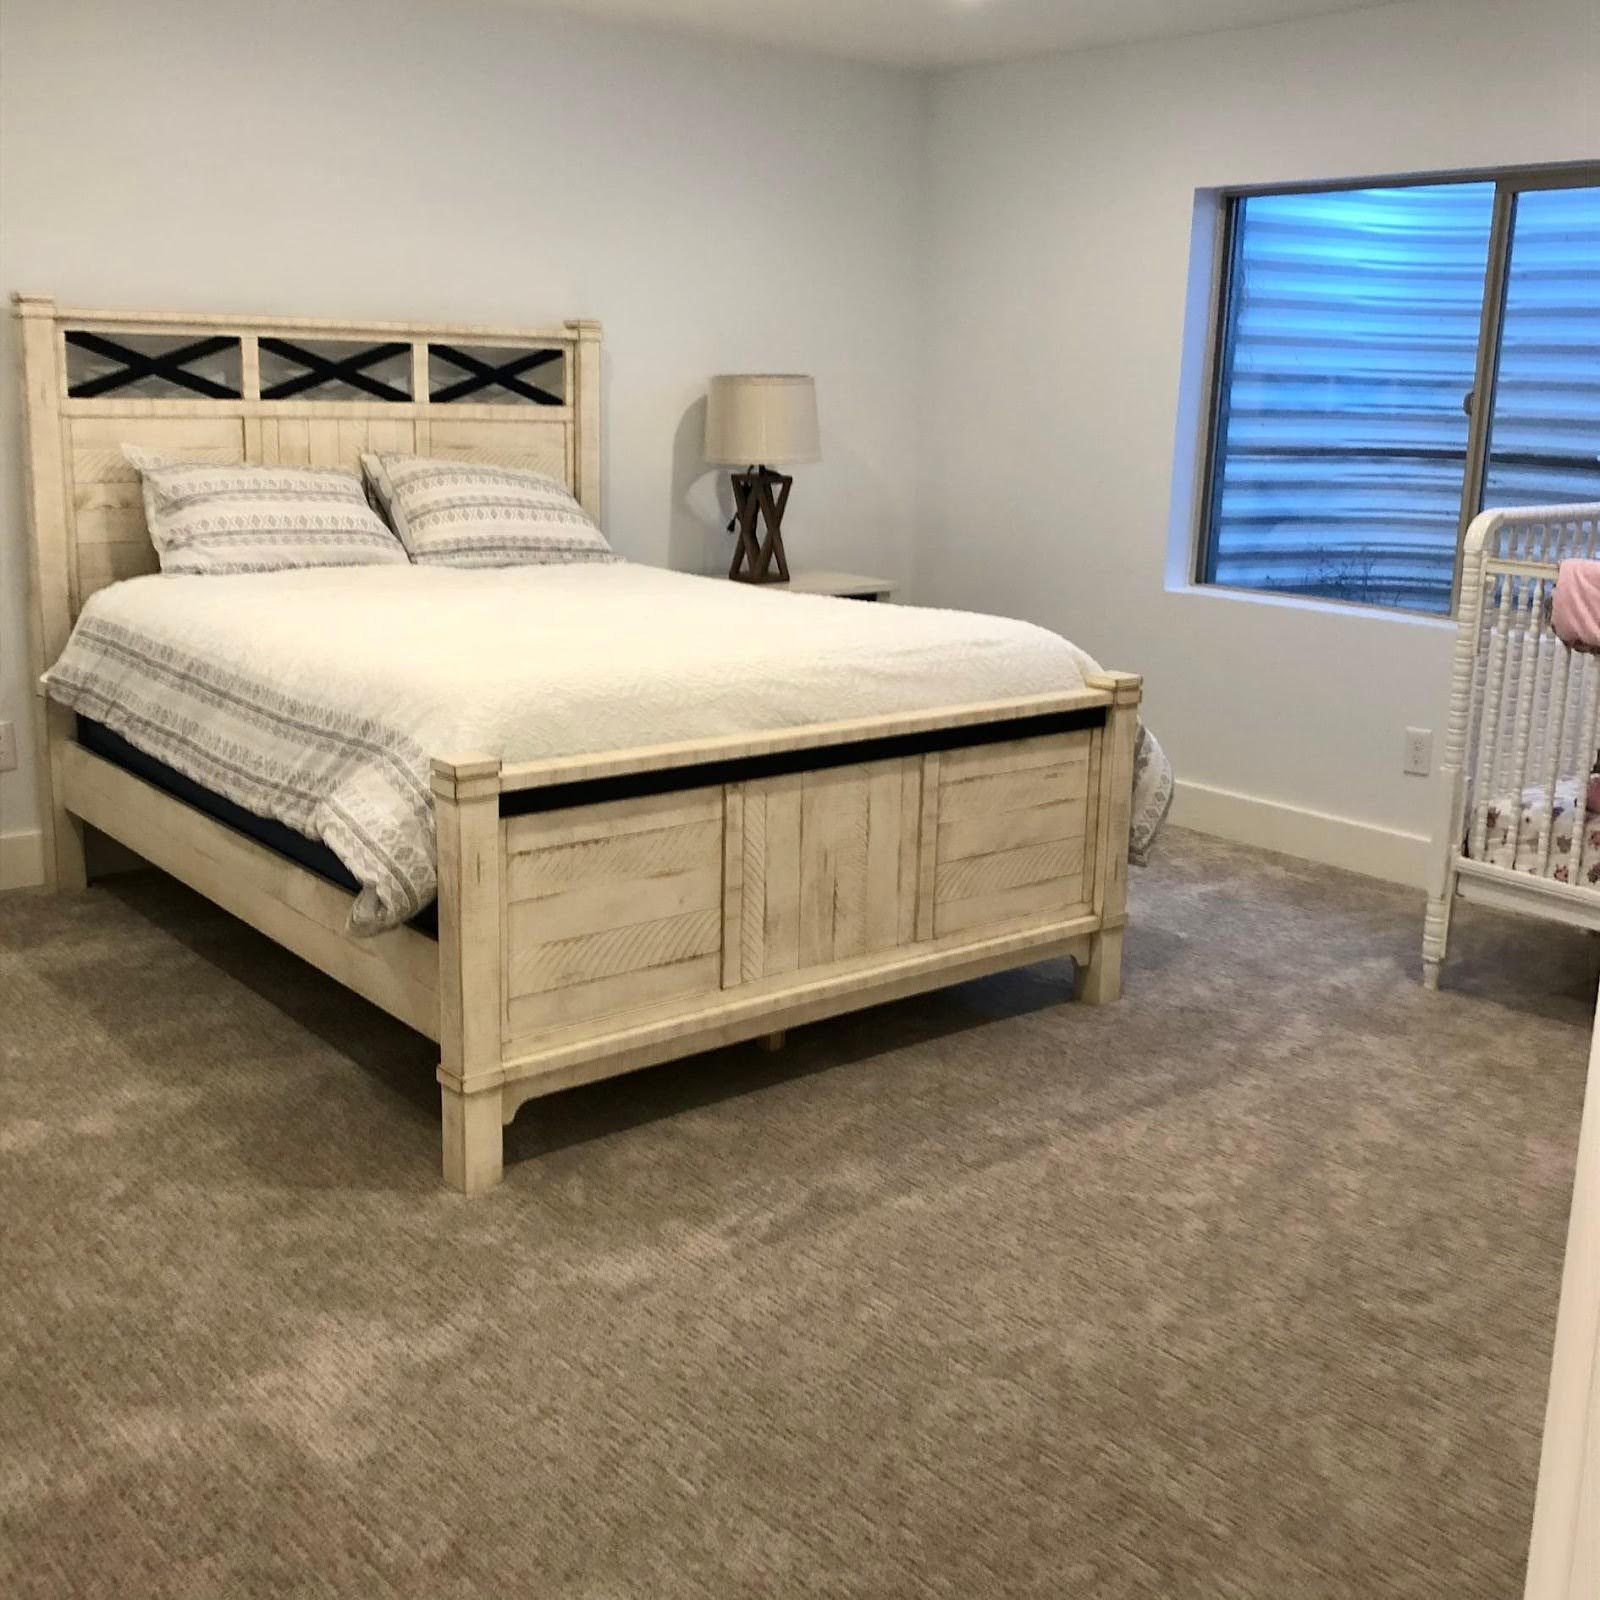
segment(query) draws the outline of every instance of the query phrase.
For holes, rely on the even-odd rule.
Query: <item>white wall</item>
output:
[[[1600,156],[1600,7],[1591,0],[1429,0],[1308,21],[923,78],[460,0],[276,0],[270,7],[233,0],[5,0],[0,15],[0,289],[33,288],[78,303],[512,321],[590,314],[605,319],[606,523],[625,554],[693,569],[726,557],[711,480],[701,475],[694,404],[710,371],[771,366],[818,372],[828,458],[797,485],[791,544],[807,561],[913,574],[916,598],[1029,616],[1076,637],[1109,664],[1146,672],[1149,716],[1177,761],[1188,820],[1401,877],[1418,876],[1430,786],[1400,773],[1403,727],[1443,728],[1450,630],[1435,623],[1170,588],[1174,440],[1182,479],[1196,434],[1178,415],[1181,359],[1204,319],[1187,274],[1197,189]],[[28,726],[18,422],[10,409],[0,425],[0,715]],[[27,771],[0,778],[0,885],[31,874],[32,787]],[[0,396],[15,393],[15,332],[3,319]]]
[[[1432,823],[1431,784],[1401,775],[1403,728],[1433,727],[1442,745],[1452,632],[1445,624],[1167,587],[1176,435],[1181,537],[1187,537],[1189,507],[1183,489],[1197,434],[1194,414],[1177,423],[1187,299],[1199,301],[1190,333],[1202,332],[1204,297],[1185,293],[1198,189],[1557,161],[1600,155],[1600,6],[1593,0],[1433,0],[1294,23],[952,73],[935,80],[931,110],[931,288],[924,515],[919,526],[918,583],[922,599],[1013,612],[1067,632],[1108,664],[1146,673],[1148,714],[1184,781],[1179,817],[1338,862],[1420,881],[1421,841]],[[1345,828],[1307,811],[1361,823]],[[1232,801],[1220,789],[1271,804]]]
[[[919,304],[906,288],[920,244],[923,142],[920,85],[904,74],[456,0],[150,0],[5,0],[0,17],[0,291],[34,290],[73,304],[535,323],[578,314],[604,320],[605,525],[625,555],[697,570],[732,554],[716,516],[716,485],[700,465],[696,402],[714,370],[805,370],[818,374],[826,460],[802,471],[786,526],[789,549],[806,562],[910,576]],[[0,715],[31,737],[25,622],[26,563],[13,319],[5,314],[0,360]],[[33,876],[34,786],[28,770],[0,777],[0,884]]]

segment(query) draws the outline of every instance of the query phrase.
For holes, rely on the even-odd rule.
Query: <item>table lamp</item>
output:
[[[736,511],[728,527],[739,536],[729,576],[733,580],[758,583],[790,581],[780,527],[794,479],[772,468],[820,461],[820,443],[814,379],[806,375],[729,374],[712,377],[708,398],[704,454],[709,463],[737,468],[731,475]]]

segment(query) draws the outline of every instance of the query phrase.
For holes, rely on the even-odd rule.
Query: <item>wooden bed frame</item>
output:
[[[39,699],[46,871],[58,889],[85,885],[84,825],[110,836],[440,1044],[445,1180],[470,1193],[500,1180],[503,1126],[527,1099],[733,1042],[1048,957],[1073,958],[1082,1000],[1108,1002],[1119,994],[1139,677],[1107,672],[1079,691],[537,762],[444,751],[434,763],[439,880],[437,941],[410,927],[359,940],[347,935],[348,893],[82,747],[70,712]],[[36,671],[55,662],[83,603],[100,586],[157,568],[125,442],[204,459],[348,465],[370,447],[532,466],[561,477],[600,519],[600,326],[584,320],[538,330],[66,310],[43,297],[17,296],[23,343]]]

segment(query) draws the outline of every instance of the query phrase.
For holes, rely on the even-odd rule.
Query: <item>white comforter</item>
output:
[[[363,886],[352,911],[352,929],[371,933],[410,918],[435,894],[435,854],[429,776],[431,757],[479,751],[517,761],[1076,688],[1095,662],[1059,636],[1026,623],[970,614],[775,593],[628,564],[483,570],[411,567],[312,570],[238,576],[146,577],[111,586],[90,599],[62,657],[44,680],[52,698],[111,727],[137,747],[239,805],[327,843]],[[1147,740],[1140,766],[1147,793],[1135,809],[1152,835],[1171,789],[1163,757]]]

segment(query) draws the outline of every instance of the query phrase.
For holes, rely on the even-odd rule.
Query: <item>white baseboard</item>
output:
[[[1171,819],[1180,826],[1414,887],[1424,886],[1429,838],[1201,784],[1179,780]],[[44,881],[41,831],[31,830],[0,834],[0,890],[38,886]]]
[[[0,891],[38,886],[44,882],[43,846],[42,831],[32,830],[0,833]]]
[[[1427,837],[1180,779],[1177,783],[1172,819],[1179,826],[1412,887],[1425,887],[1430,841]]]

